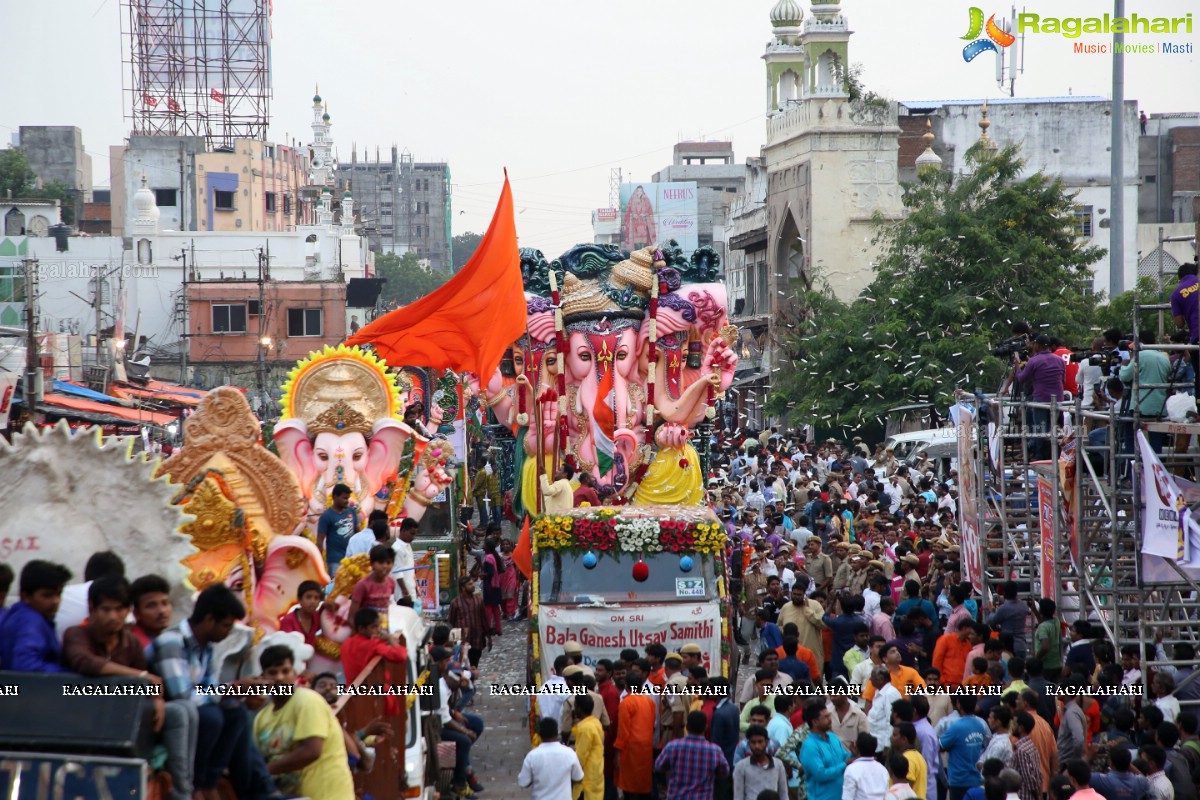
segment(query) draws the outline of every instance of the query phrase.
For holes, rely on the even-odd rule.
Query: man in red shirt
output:
[[[1072,351],[1068,348],[1059,340],[1056,337],[1053,342],[1055,348],[1053,354],[1063,359],[1066,368],[1064,380],[1064,389],[1074,394],[1078,393],[1077,378],[1079,366],[1079,362],[1072,362],[1070,357]]]
[[[578,478],[580,485],[574,492],[573,497],[573,503],[575,507],[580,507],[586,503],[592,507],[598,507],[602,504],[598,494],[595,488],[595,477],[589,472],[584,471],[579,473]]]

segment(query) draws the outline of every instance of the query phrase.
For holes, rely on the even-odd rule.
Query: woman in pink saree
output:
[[[520,579],[519,571],[513,561],[512,555],[514,548],[513,543],[508,539],[503,539],[501,545],[502,557],[504,565],[504,569],[499,575],[502,604],[502,611],[505,619],[510,620],[516,619],[518,614],[518,595]]]
[[[652,245],[657,241],[657,233],[654,207],[642,186],[637,186],[632,193],[625,210],[622,229],[623,233],[623,248],[633,250]]]

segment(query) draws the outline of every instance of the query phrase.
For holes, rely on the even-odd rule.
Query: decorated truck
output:
[[[718,279],[720,259],[710,247],[685,255],[674,241],[629,252],[608,245],[578,245],[550,263],[536,250],[520,251],[526,306],[526,334],[515,343],[498,371],[480,387],[485,404],[516,437],[514,512],[532,517],[530,554],[533,597],[529,647],[529,680],[539,686],[568,639],[579,641],[589,662],[660,641],[671,650],[691,641],[700,645],[711,674],[730,674],[731,654],[725,531],[703,502],[704,477],[697,452],[690,442],[696,428],[713,424],[716,404],[734,378],[737,329],[728,322],[725,285]],[[565,507],[566,471],[593,488],[602,504],[547,514],[545,509]]]
[[[617,659],[622,649],[633,648],[642,653],[647,645],[660,642],[669,651],[678,651],[685,643],[699,644],[707,673],[730,677],[733,655],[724,528],[709,509],[701,506],[623,507],[580,508],[561,514],[543,516],[532,526],[536,554],[532,588],[530,678],[539,686],[570,639],[583,647],[585,663],[592,667],[600,658]]]

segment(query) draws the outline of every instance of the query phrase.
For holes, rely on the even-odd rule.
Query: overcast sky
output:
[[[765,72],[760,56],[771,35],[768,13],[775,0],[601,0],[589,3],[554,0],[399,2],[392,0],[274,0],[272,138],[310,142],[310,99],[316,82],[329,103],[338,155],[348,160],[352,145],[386,152],[394,142],[420,160],[448,160],[452,171],[455,234],[487,227],[506,165],[513,182],[521,243],[554,256],[575,242],[591,240],[590,209],[608,205],[610,169],[621,168],[626,179],[643,181],[670,162],[672,145],[680,139],[732,139],[738,161],[757,154],[764,140]],[[81,126],[98,186],[108,185],[107,147],[120,142],[129,129],[121,86],[120,0],[0,0],[5,45],[0,50],[0,136],[5,143],[21,123]],[[842,7],[852,26],[850,60],[863,65],[867,88],[899,100],[997,97],[993,58],[986,54],[968,65],[961,56],[971,0],[928,0],[918,4],[876,0],[845,0]],[[1017,79],[1017,96],[1110,95],[1111,57],[1072,54],[1071,40],[1045,34],[1026,37],[1025,73]],[[1148,112],[1200,111],[1200,63],[1194,54],[1127,56],[1126,94]],[[1027,12],[1073,16],[1101,13],[1112,4],[1095,0],[1030,0]],[[1194,0],[1127,0],[1126,14],[1181,16],[1200,8]],[[1169,39],[1200,47],[1199,15],[1190,34]],[[985,13],[1008,12],[1010,4],[987,7]]]

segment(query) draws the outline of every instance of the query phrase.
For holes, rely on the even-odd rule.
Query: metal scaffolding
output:
[[[1173,645],[1184,642],[1200,649],[1200,571],[1181,569],[1171,560],[1142,555],[1142,466],[1133,432],[1162,435],[1168,444],[1160,449],[1161,462],[1172,474],[1200,479],[1200,424],[1142,417],[1138,401],[1147,390],[1192,390],[1191,383],[1140,384],[1138,368],[1124,394],[1132,401],[1104,411],[1083,409],[1081,397],[1061,403],[1037,403],[1020,398],[960,394],[959,399],[987,411],[976,416],[971,434],[978,458],[959,469],[974,468],[985,604],[999,604],[999,584],[1014,579],[1026,597],[1051,596],[1065,622],[1086,618],[1119,648],[1133,644],[1141,651],[1143,675],[1162,666],[1195,667],[1197,662],[1173,656]],[[1134,310],[1134,330],[1157,329],[1159,344],[1142,345],[1129,356],[1137,363],[1144,351],[1155,350],[1187,359],[1200,346],[1162,343],[1173,326],[1168,305],[1139,305]],[[1054,422],[1049,428],[1028,424],[1038,411]],[[1188,683],[1198,679],[1199,669],[1184,680]]]
[[[134,135],[204,136],[210,147],[230,146],[236,138],[266,140],[271,92],[270,59],[270,0],[123,0],[121,19],[125,51],[123,77],[127,114]]]

